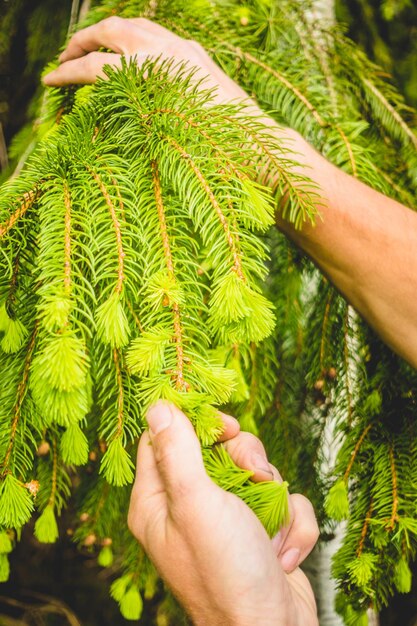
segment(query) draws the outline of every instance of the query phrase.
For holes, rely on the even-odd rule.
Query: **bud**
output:
[[[46,456],[50,451],[50,445],[47,441],[43,440],[39,445],[37,451],[38,456]]]
[[[33,480],[25,484],[25,486],[33,497],[36,497],[40,487],[40,485],[39,481],[35,480]]]
[[[337,372],[335,368],[334,367],[330,367],[327,373],[328,377],[332,380],[334,380],[337,376]]]
[[[96,543],[97,539],[96,535],[92,533],[85,537],[83,544],[86,547],[90,547],[94,545]]]
[[[90,516],[88,512],[84,512],[80,514],[80,520],[81,522],[85,522],[89,520]]]

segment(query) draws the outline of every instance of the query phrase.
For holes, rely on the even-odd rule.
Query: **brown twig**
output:
[[[174,268],[168,234],[160,180],[158,167],[157,163],[153,159],[152,164],[152,173],[155,199],[157,208],[164,255],[168,273],[171,279],[175,282],[175,277]],[[173,314],[174,334],[177,358],[176,381],[176,385],[177,389],[182,390],[187,387],[184,377],[184,361],[183,338],[180,309],[178,303],[173,302],[172,307]]]

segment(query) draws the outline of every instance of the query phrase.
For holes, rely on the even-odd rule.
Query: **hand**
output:
[[[114,16],[101,21],[76,33],[70,40],[66,49],[59,57],[61,65],[44,77],[44,83],[49,86],[61,86],[69,84],[84,84],[96,82],[97,77],[105,76],[103,69],[104,64],[120,67],[122,55],[129,59],[135,56],[139,65],[147,59],[159,57],[163,60],[172,58],[180,62],[188,62],[190,68],[198,68],[194,79],[199,80],[204,79],[203,88],[215,88],[214,101],[220,103],[238,99],[248,99],[247,94],[217,66],[200,44],[194,41],[183,39],[161,26],[144,18],[126,19]],[[103,47],[114,51],[110,53],[97,51]]]
[[[163,577],[185,608],[197,626],[283,626],[317,626],[316,608],[311,588],[304,574],[298,569],[286,575],[277,557],[274,546],[257,517],[240,499],[216,486],[205,472],[199,443],[190,422],[179,409],[167,403],[160,402],[148,412],[148,419],[150,430],[142,435],[139,447],[136,481],[133,488],[129,513],[129,527],[141,543]],[[227,445],[235,456],[244,459],[247,452],[260,451],[253,439],[249,446],[245,445],[237,427],[230,418],[225,418]],[[309,548],[305,541],[301,544],[300,553],[311,548],[317,536],[317,528],[309,511],[310,526],[307,530]],[[293,521],[284,543],[297,541],[296,507],[293,507]]]

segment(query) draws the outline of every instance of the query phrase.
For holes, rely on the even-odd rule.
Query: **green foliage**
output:
[[[40,516],[36,521],[34,530],[34,534],[40,543],[55,543],[59,535],[58,528],[53,506],[49,504],[45,508]]]
[[[349,505],[347,485],[344,479],[339,479],[331,488],[326,496],[325,505],[325,509],[328,516],[338,521],[341,521],[348,518],[349,514]]]
[[[112,565],[114,558],[113,552],[110,546],[104,546],[100,551],[98,555],[97,561],[100,566],[105,567],[109,567]]]
[[[0,487],[0,525],[4,528],[19,528],[27,522],[33,509],[33,502],[30,494],[26,487],[9,473],[3,480]]]
[[[324,533],[332,531],[332,519],[348,518],[346,538],[332,566],[340,588],[338,607],[348,626],[365,626],[367,607],[386,604],[395,587],[406,592],[410,584],[408,564],[417,549],[416,499],[417,459],[415,415],[416,375],[376,339],[319,271],[272,228],[276,210],[297,227],[317,218],[321,202],[316,188],[293,168],[297,157],[258,120],[247,117],[241,104],[214,106],[210,92],[196,89],[191,67],[168,63],[125,64],[121,72],[107,67],[107,78],[90,87],[49,90],[31,156],[19,177],[5,184],[0,191],[0,364],[4,373],[0,381],[0,530],[23,525],[34,506],[25,485],[39,479],[40,489],[35,501],[42,524],[59,516],[70,495],[69,471],[75,472],[76,541],[97,554],[101,565],[122,568],[110,591],[127,619],[140,619],[143,597],[151,597],[157,592],[157,575],[125,527],[136,444],[148,407],[160,398],[174,402],[189,416],[201,441],[208,473],[224,488],[242,497],[261,519],[270,535],[288,520],[287,483],[252,483],[250,473],[237,468],[221,446],[211,447],[222,431],[217,408],[238,416],[245,427],[261,434],[277,467],[295,491],[303,491],[314,501]],[[376,189],[414,207],[417,184],[416,136],[413,113],[380,71],[338,28],[326,29],[308,19],[309,2],[252,0],[244,4],[236,1],[162,0],[152,7],[143,0],[101,0],[88,15],[86,25],[118,12],[125,17],[149,16],[185,38],[198,40],[221,66],[279,122],[300,132],[333,163]],[[336,419],[341,446],[331,481],[319,473],[327,424]],[[158,607],[160,618],[178,624],[178,612],[168,595]],[[51,452],[36,455],[40,441],[47,441]],[[18,510],[10,500],[18,493]]]

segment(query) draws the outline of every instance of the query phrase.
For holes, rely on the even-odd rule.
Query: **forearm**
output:
[[[315,226],[306,223],[300,231],[295,230],[292,225],[277,216],[278,227],[284,232],[310,256],[340,291],[374,328],[386,343],[417,368],[417,214],[399,203],[380,194],[332,165],[294,131],[283,131],[277,128],[276,132],[285,140],[291,140],[298,164],[297,169],[316,183],[324,204],[319,209],[321,218],[317,218]]]

